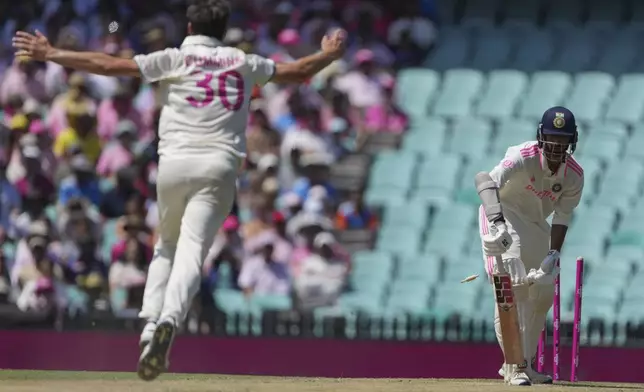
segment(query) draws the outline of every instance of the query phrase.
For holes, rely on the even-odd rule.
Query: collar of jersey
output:
[[[194,45],[199,45],[215,47],[222,46],[222,43],[218,40],[214,38],[206,36],[200,35],[191,35],[186,37],[183,41],[181,46]]]
[[[553,174],[552,173],[547,165],[547,161],[543,155],[543,151],[539,155],[539,160],[541,168],[544,173],[546,177],[555,178],[562,178],[564,175],[565,171],[565,167],[567,164],[567,162],[562,162],[564,163],[560,164],[557,172]]]

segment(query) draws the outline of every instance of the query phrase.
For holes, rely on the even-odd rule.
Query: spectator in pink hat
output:
[[[280,61],[290,62],[302,55],[297,53],[297,50],[300,45],[301,41],[299,32],[295,29],[285,29],[279,33],[277,41],[281,48],[273,55],[273,58],[276,54]]]
[[[246,253],[242,239],[239,233],[240,224],[238,218],[233,215],[229,215],[224,222],[213,243],[205,259],[203,267],[203,274],[205,278],[205,284],[211,289],[215,288],[219,283],[224,287],[236,286],[242,262]],[[220,282],[219,267],[225,263],[229,264],[232,274],[230,282]]]
[[[368,108],[365,113],[365,123],[364,127],[366,131],[374,133],[383,132],[400,134],[406,130],[408,126],[408,117],[396,104],[394,100],[395,80],[390,75],[386,75],[381,78],[381,82],[384,100],[379,104],[374,105]]]
[[[379,81],[380,70],[378,71],[374,53],[370,50],[366,49],[361,49],[356,52],[354,56],[354,61],[355,69],[347,73],[336,78],[334,84],[335,88],[347,94],[351,105],[361,109],[365,109],[371,106],[382,103],[383,97],[382,87]]]

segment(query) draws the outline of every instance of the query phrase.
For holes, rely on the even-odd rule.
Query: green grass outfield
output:
[[[500,380],[448,379],[350,379],[304,378],[250,376],[231,376],[196,374],[169,374],[161,376],[158,380],[147,383],[139,380],[134,373],[86,372],[28,371],[16,371],[0,370],[0,391],[23,392],[49,391],[72,392],[131,392],[147,391],[180,392],[206,391],[213,392],[315,392],[319,391],[348,392],[414,392],[429,391],[452,392],[462,391],[467,392],[478,392],[516,390],[516,387],[505,386]],[[545,388],[549,391],[625,391],[644,390],[644,384],[581,383],[563,383],[551,386],[534,386],[540,389]]]

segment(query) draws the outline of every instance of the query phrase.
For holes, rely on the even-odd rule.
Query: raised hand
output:
[[[49,52],[51,51],[52,47],[47,37],[38,31],[36,30],[35,35],[22,31],[17,31],[12,41],[13,47],[17,49],[15,56],[20,57],[25,56],[38,61],[45,61]]]
[[[324,36],[321,43],[321,48],[323,52],[330,55],[335,58],[341,58],[344,54],[346,46],[347,36],[347,32],[342,29],[335,29],[329,33]]]

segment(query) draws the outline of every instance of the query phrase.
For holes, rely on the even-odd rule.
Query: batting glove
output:
[[[483,253],[487,256],[500,256],[504,254],[509,249],[513,242],[511,235],[507,232],[507,228],[505,223],[500,222],[495,225],[496,229],[496,234],[488,234],[484,235],[482,239],[483,247]]]
[[[547,273],[540,269],[539,270],[531,269],[525,279],[529,284],[546,285],[554,285],[554,282],[560,271],[559,267],[554,266],[551,273]]]
[[[556,250],[550,250],[547,255],[545,259],[541,262],[540,269],[543,271],[548,274],[551,273],[556,265],[557,260],[560,258],[560,253]]]

